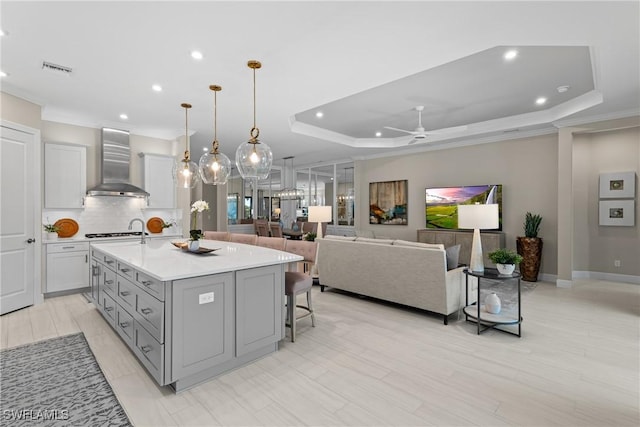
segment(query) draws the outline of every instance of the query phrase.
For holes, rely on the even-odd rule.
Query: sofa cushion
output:
[[[379,239],[363,237],[357,237],[356,240],[358,242],[364,242],[382,244],[386,244],[391,245],[394,241],[390,239]]]
[[[457,268],[459,264],[459,254],[461,245],[460,244],[452,246],[445,249],[446,252],[447,270],[451,270]]]
[[[416,242],[401,240],[398,239],[393,242],[394,245],[401,246],[416,247],[434,249],[438,249],[443,250],[445,249],[443,244],[432,244],[428,243]]]
[[[326,235],[322,238],[329,240],[340,240],[349,241],[353,241],[357,238],[354,236],[350,236],[330,235]]]

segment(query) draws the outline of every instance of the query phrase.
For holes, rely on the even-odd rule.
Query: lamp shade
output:
[[[465,229],[495,229],[499,228],[499,215],[498,204],[475,204],[471,205],[458,205],[458,228]]]
[[[308,222],[330,222],[332,219],[332,206],[310,206],[308,209],[309,213],[309,217]]]

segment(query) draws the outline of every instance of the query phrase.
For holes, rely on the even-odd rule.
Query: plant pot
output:
[[[188,248],[189,250],[194,252],[199,250],[199,240],[189,240],[188,243]]]
[[[543,243],[542,239],[537,237],[517,237],[517,252],[523,257],[523,261],[520,264],[520,272],[523,280],[533,282],[537,281],[537,279],[540,267]]]
[[[515,264],[503,264],[497,263],[496,266],[499,273],[499,274],[504,275],[510,275],[514,272],[515,268]]]

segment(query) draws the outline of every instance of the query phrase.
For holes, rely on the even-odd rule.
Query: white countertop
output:
[[[205,254],[192,253],[176,247],[169,240],[149,240],[143,245],[138,241],[100,242],[91,246],[161,281],[168,281],[272,265],[284,264],[304,260],[302,256],[258,246],[228,242],[209,240],[200,240],[200,247],[219,250]],[[181,243],[187,239],[180,239]]]
[[[73,242],[91,242],[89,243],[124,241],[140,240],[140,236],[123,236],[115,237],[93,238],[88,238],[83,235],[76,235],[68,238],[60,238],[49,240],[43,237],[42,244],[49,244]],[[150,233],[146,237],[146,239],[181,239],[183,235],[178,234]]]

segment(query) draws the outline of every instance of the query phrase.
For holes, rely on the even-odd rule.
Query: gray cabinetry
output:
[[[282,310],[277,311],[276,307],[281,307],[283,302],[277,303],[282,300],[284,293],[283,269],[281,265],[236,271],[236,356],[241,356],[278,341],[283,337],[282,327],[283,323]]]
[[[171,384],[176,391],[183,390],[277,350],[278,342],[284,337],[284,266],[281,264],[163,282],[142,271],[92,248],[92,298],[103,317],[117,332],[153,378],[161,385]]]
[[[172,312],[172,376],[175,380],[188,377],[232,359],[234,355],[234,332],[235,328],[234,309],[234,276],[232,272],[214,275],[173,281]]]
[[[462,264],[469,264],[473,237],[473,231],[451,230],[423,229],[417,230],[417,241],[425,243],[440,243],[447,247],[453,246],[459,244],[461,245],[459,256],[459,262]],[[500,232],[481,232],[481,241],[485,268],[487,266],[496,267],[488,258],[488,253],[500,248],[505,248],[505,240],[504,233]]]

